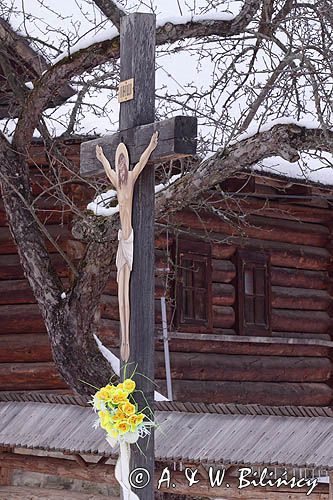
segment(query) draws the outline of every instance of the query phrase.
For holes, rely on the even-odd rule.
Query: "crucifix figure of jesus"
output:
[[[121,228],[118,232],[118,247],[116,259],[118,291],[118,297],[121,332],[121,347],[120,352],[122,361],[128,362],[130,352],[130,302],[129,295],[130,291],[129,287],[133,261],[133,252],[134,236],[132,224],[132,211],[134,187],[136,181],[142,171],[146,165],[152,152],[156,149],[158,141],[158,132],[154,132],[148,146],[142,154],[138,162],[131,171],[129,168],[129,157],[127,149],[124,143],[120,143],[117,148],[115,158],[115,170],[113,170],[100,145],[96,145],[96,154],[97,158],[102,164],[109,179],[117,191]]]

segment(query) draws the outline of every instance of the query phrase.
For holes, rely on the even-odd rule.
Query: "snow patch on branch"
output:
[[[106,217],[111,216],[119,212],[119,205],[114,206],[110,207],[110,203],[115,200],[117,194],[115,190],[111,190],[100,194],[91,202],[87,205],[87,209],[93,212],[97,216],[102,216]],[[182,174],[178,174],[172,176],[166,183],[162,183],[155,186],[155,195],[168,187],[181,177]]]
[[[103,217],[111,216],[119,212],[119,205],[113,206],[115,207],[110,207],[110,203],[116,199],[117,195],[116,190],[108,190],[107,192],[99,194],[94,200],[87,205],[87,209],[91,211],[98,216],[105,216]]]
[[[83,49],[85,49],[94,44],[99,43],[115,38],[120,35],[118,31],[115,27],[111,27],[107,24],[102,28],[97,31],[95,30],[82,36],[79,40],[62,53],[57,56],[52,62],[54,66],[63,59]],[[194,15],[190,13],[180,16],[171,15],[159,18],[157,21],[157,27],[162,27],[168,24],[180,25],[192,22],[198,23],[202,22],[206,23],[218,21],[232,21],[236,16],[230,12],[222,12],[208,13],[201,15]],[[123,11],[123,7],[119,3],[115,2],[118,8]]]
[[[160,28],[168,24],[179,25],[190,23],[206,23],[218,21],[231,21],[236,17],[233,13],[226,11],[223,12],[207,13],[206,14],[196,15],[190,12],[182,16],[176,15],[163,16],[163,17],[157,19],[157,27]]]
[[[275,126],[278,125],[295,125],[309,129],[317,129],[321,128],[320,122],[310,117],[299,120],[297,120],[291,117],[281,117],[266,123],[262,124],[254,123],[249,126],[247,130],[238,135],[230,144],[231,145],[236,143],[247,139],[259,133],[267,132]]]
[[[52,62],[53,66],[59,62],[63,59],[83,49],[85,49],[94,44],[103,42],[107,40],[111,40],[119,35],[118,30],[114,27],[110,27],[108,24],[107,27],[102,28],[98,31],[94,30],[94,32],[88,33],[84,35],[75,43],[71,46],[65,51],[57,56]]]

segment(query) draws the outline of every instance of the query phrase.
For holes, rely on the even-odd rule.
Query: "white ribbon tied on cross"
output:
[[[122,488],[123,500],[139,500],[139,497],[132,491],[131,486],[129,479],[130,473],[130,459],[131,455],[130,444],[134,444],[139,439],[139,435],[136,431],[136,433],[127,433],[126,438],[116,439],[109,436],[106,438],[111,447],[115,447],[119,443],[119,454],[115,468],[115,476],[121,487]]]

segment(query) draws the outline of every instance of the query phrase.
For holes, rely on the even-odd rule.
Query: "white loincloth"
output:
[[[118,248],[116,257],[117,277],[117,282],[119,282],[119,277],[120,271],[125,264],[129,267],[130,271],[132,270],[133,260],[133,249],[134,235],[132,229],[130,236],[125,240],[122,235],[122,231],[123,230],[119,229],[118,234]]]

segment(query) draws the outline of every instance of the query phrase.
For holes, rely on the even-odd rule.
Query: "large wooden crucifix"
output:
[[[125,145],[128,152],[130,169],[139,163],[143,153],[149,153],[149,163],[139,174],[134,185],[132,224],[134,236],[134,252],[129,294],[130,302],[130,337],[129,362],[141,375],[135,376],[137,387],[145,395],[137,398],[140,407],[144,408],[148,405],[153,409],[154,389],[152,382],[154,378],[154,346],[155,342],[154,293],[154,193],[155,179],[153,165],[165,161],[193,155],[196,151],[197,121],[194,117],[177,116],[160,122],[154,122],[155,116],[155,45],[156,19],[154,14],[135,13],[121,18],[120,37],[120,90],[125,88],[125,101],[120,103],[119,132],[96,140],[86,142],[81,145],[81,174],[85,176],[94,176],[105,172],[102,163],[96,158],[96,146],[101,146],[111,165],[115,163],[116,149],[119,161],[119,143],[126,158]],[[133,489],[140,499],[154,499],[154,440],[152,435],[140,441],[141,454],[136,445],[132,446],[131,470],[143,467],[148,471],[151,479],[144,488]]]

